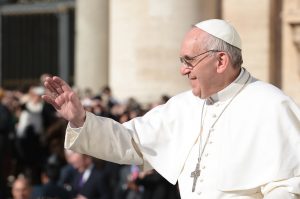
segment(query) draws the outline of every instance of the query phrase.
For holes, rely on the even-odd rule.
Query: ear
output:
[[[228,54],[227,54],[224,52],[218,52],[216,56],[217,56],[218,65],[217,66],[217,73],[223,73],[225,71],[229,64],[229,58]]]

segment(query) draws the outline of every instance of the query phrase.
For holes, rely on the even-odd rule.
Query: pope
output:
[[[44,83],[49,93],[43,96],[43,99],[53,105],[56,109],[69,123],[66,131],[65,148],[106,160],[122,164],[138,164],[145,170],[154,169],[170,182],[174,184],[178,181],[181,198],[186,199],[200,198],[211,199],[229,198],[244,199],[281,199],[300,198],[300,110],[293,100],[276,87],[253,77],[242,65],[242,48],[240,36],[232,25],[224,20],[216,19],[210,19],[196,24],[187,32],[180,49],[181,73],[187,77],[191,85],[191,89],[172,97],[166,104],[156,107],[141,117],[135,118],[128,122],[121,124],[107,118],[97,116],[85,111],[78,97],[70,87],[63,80],[56,76],[47,78]]]

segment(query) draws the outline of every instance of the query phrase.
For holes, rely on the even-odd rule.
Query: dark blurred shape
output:
[[[44,171],[42,174],[42,180],[43,184],[42,186],[40,198],[53,198],[66,199],[70,198],[69,193],[63,188],[57,185],[57,182],[59,178],[60,172],[60,165],[58,164],[53,163],[51,164],[47,164],[45,168],[44,167]]]
[[[0,5],[10,4],[17,3],[18,0],[0,0]]]
[[[7,191],[5,187],[5,181],[4,181],[7,177],[7,168],[5,168],[9,166],[9,160],[8,162],[9,157],[11,154],[12,147],[11,141],[8,137],[13,133],[14,129],[14,120],[13,116],[9,110],[1,101],[2,97],[4,97],[4,92],[5,91],[0,88],[0,198],[4,198],[7,194]]]
[[[14,89],[25,85],[38,84],[40,75],[44,73],[55,74],[59,75],[67,81],[72,84],[73,80],[74,68],[74,1],[35,1],[35,3],[24,3],[24,1],[17,1],[23,4],[9,4],[1,6],[1,44],[3,51],[1,51],[1,60],[0,67],[2,72],[0,78],[0,85],[9,89]]]

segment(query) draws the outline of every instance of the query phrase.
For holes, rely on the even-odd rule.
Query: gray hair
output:
[[[238,48],[229,44],[226,42],[212,35],[207,34],[207,35],[202,44],[204,49],[209,50],[217,50],[226,52],[230,58],[232,64],[234,68],[240,68],[243,62],[242,54],[241,49]]]

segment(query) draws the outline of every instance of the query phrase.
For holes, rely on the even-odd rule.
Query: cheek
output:
[[[200,66],[196,72],[195,70],[195,75],[197,78],[198,83],[202,86],[206,86],[211,80],[211,79],[213,76],[214,71],[212,70],[212,66],[208,66],[210,67],[204,67],[200,68]]]
[[[194,92],[199,92],[197,91],[201,90],[201,81],[198,80],[200,79],[195,79],[190,81],[191,88],[192,88]]]

